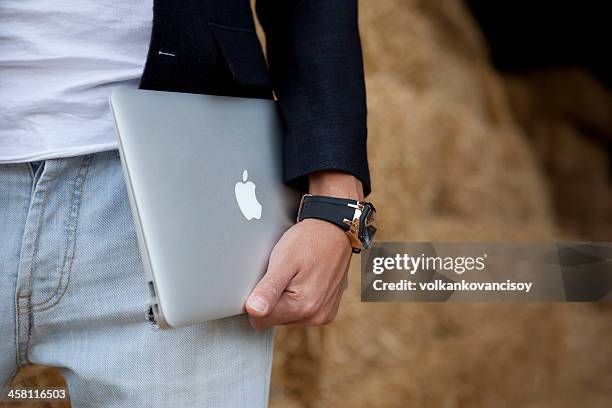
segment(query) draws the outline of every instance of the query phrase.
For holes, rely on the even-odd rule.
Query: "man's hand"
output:
[[[247,300],[246,307],[252,326],[257,329],[264,329],[271,326],[289,324],[320,325],[330,323],[336,317],[344,287],[344,283],[352,252],[348,237],[340,228],[328,222],[314,219],[307,219],[291,227],[281,238],[272,251],[267,272]],[[363,200],[362,184],[353,176],[345,173],[330,171],[311,174],[309,190],[311,194]]]

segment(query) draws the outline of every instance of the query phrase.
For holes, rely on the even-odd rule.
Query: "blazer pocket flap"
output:
[[[260,43],[254,30],[224,26],[214,23],[210,23],[211,30],[218,45],[235,80],[239,83],[246,85],[271,87],[271,82],[269,73]]]

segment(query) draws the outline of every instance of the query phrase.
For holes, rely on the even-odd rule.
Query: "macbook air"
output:
[[[270,252],[283,233],[294,223],[299,201],[298,193],[282,184],[282,127],[275,101],[267,100],[117,88],[112,94],[110,101],[118,136],[120,153],[142,259],[150,293],[151,312],[160,328],[177,327],[243,313],[245,300],[266,270]]]

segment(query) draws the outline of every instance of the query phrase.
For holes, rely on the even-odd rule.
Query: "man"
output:
[[[307,219],[289,229],[274,248],[267,273],[246,302],[247,314],[175,330],[155,330],[143,319],[147,295],[107,101],[112,87],[119,85],[158,90],[269,98],[275,92],[286,124],[284,174],[288,184],[313,194],[361,200],[370,190],[366,153],[365,97],[356,1],[299,0],[291,1],[258,0],[257,13],[267,36],[268,70],[256,34],[248,0],[137,0],[126,2],[107,0],[4,0],[0,5],[0,276],[0,381],[5,390],[20,366],[38,364],[60,367],[66,379],[74,407],[267,406],[274,324],[320,325],[330,322],[337,313],[352,247],[343,230],[326,221]]]

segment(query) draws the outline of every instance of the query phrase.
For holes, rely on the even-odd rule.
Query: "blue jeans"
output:
[[[145,320],[148,296],[117,150],[77,157],[48,160],[37,166],[29,163],[0,165],[0,387],[5,391],[19,367],[35,364],[59,367],[67,381],[73,407],[246,407],[267,406],[272,354],[273,331],[258,332],[250,328],[247,318],[243,315],[178,329],[158,330]]]

